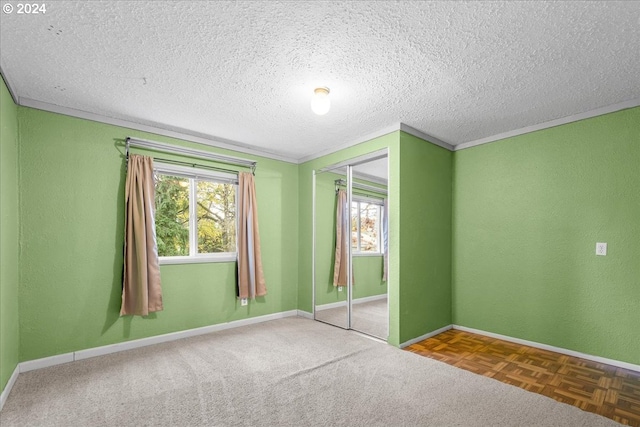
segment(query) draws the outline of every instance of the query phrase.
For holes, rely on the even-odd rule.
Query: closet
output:
[[[314,319],[345,329],[351,329],[386,341],[389,333],[388,286],[387,274],[388,267],[388,154],[386,149],[354,158],[313,171],[313,299]]]

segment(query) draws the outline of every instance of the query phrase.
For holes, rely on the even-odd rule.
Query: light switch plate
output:
[[[596,255],[602,256],[606,256],[607,252],[607,243],[596,243]]]

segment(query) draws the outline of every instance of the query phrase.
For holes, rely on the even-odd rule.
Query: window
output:
[[[236,176],[229,174],[156,163],[155,170],[156,234],[159,258],[162,264],[175,263],[221,261],[231,261],[236,259]]]
[[[355,254],[378,254],[382,253],[381,237],[382,211],[382,201],[375,199],[364,198],[359,196],[354,196],[351,209],[351,226],[352,232],[351,236],[352,250]]]

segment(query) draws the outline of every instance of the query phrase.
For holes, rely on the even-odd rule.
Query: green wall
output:
[[[173,265],[162,266],[165,311],[143,318],[119,317],[122,265],[124,160],[122,143],[126,136],[151,139],[179,145],[202,147],[196,144],[114,126],[27,108],[19,107],[20,138],[21,234],[22,251],[19,290],[20,360],[24,361],[139,338],[294,309],[311,310],[311,170],[383,148],[389,149],[390,199],[390,343],[394,345],[428,332],[441,323],[440,318],[450,302],[439,295],[441,276],[423,273],[424,260],[409,259],[402,274],[407,283],[400,298],[400,208],[422,210],[428,203],[419,198],[432,195],[440,206],[437,184],[450,179],[448,170],[440,164],[450,162],[450,153],[416,138],[396,132],[301,165],[295,165],[258,157],[257,187],[265,270],[269,294],[246,307],[238,307],[234,288],[234,265],[229,263]],[[353,266],[362,277],[381,269],[381,258],[358,258]],[[401,202],[400,181],[401,138],[404,161],[409,166],[403,171],[407,201]],[[404,237],[403,253],[421,249],[423,243],[409,237],[415,230]],[[427,172],[410,170],[414,158],[421,158],[432,166]],[[434,182],[423,187],[412,184],[413,179],[431,178]],[[430,218],[440,221],[450,215],[446,209]],[[446,221],[433,229],[447,230],[450,222]],[[416,319],[415,311],[421,312],[416,325],[408,325]],[[378,281],[372,287],[383,288],[385,283]],[[437,306],[438,310],[422,310],[430,305]],[[211,148],[215,152],[239,154]],[[435,257],[432,262],[442,262],[442,257]],[[361,296],[377,294],[376,289]],[[439,271],[438,267],[432,266],[429,271]],[[405,324],[401,337],[400,322]]]
[[[383,268],[383,258],[381,254],[380,256],[353,256],[353,274],[354,278],[353,295],[353,300],[357,299],[387,294],[387,282],[382,280]],[[327,276],[327,281],[317,281],[318,290],[316,293],[316,305],[323,305],[342,301],[346,301],[347,295],[346,290],[340,291],[333,285],[333,269],[330,265],[326,271],[317,271],[317,276]],[[320,260],[317,266],[326,264]],[[333,262],[334,257],[330,257],[331,261]],[[325,260],[330,259],[327,256]]]
[[[640,365],[640,341],[637,336],[640,320],[640,164],[640,108],[634,108],[455,152],[454,192],[454,224],[453,305],[456,324]],[[595,255],[596,242],[608,242],[608,255],[603,257]]]
[[[257,159],[256,183],[263,262],[269,295],[241,308],[235,297],[235,263],[161,265],[164,311],[147,317],[119,317],[123,248],[124,210],[124,178],[123,140],[128,136],[205,149],[205,146],[123,128],[27,108],[20,107],[18,113],[20,125],[21,241],[22,249],[19,298],[20,320],[20,360],[24,361],[139,338],[290,310],[297,309],[298,219],[298,202],[297,165],[218,149],[212,151]]]
[[[212,148],[216,152],[255,158],[259,161],[256,177],[265,273],[269,294],[241,308],[235,299],[234,263],[163,265],[162,270],[165,310],[145,318],[119,318],[122,265],[124,182],[123,139],[132,136],[205,149],[202,145],[14,105],[4,84],[1,90],[2,221],[0,225],[2,268],[0,287],[0,382],[3,388],[18,362],[139,338],[295,309],[311,312],[312,170],[385,148],[389,151],[390,261],[388,294],[390,317],[389,344],[397,345],[452,323],[636,364],[640,363],[640,344],[635,333],[640,320],[640,237],[640,108],[635,108],[452,153],[403,132],[395,132],[299,165]],[[379,256],[354,260],[356,280],[378,270]],[[609,255],[595,257],[595,242],[608,242]]]
[[[382,280],[383,270],[383,255],[375,256],[354,256],[353,263],[353,273],[355,280],[355,284],[353,287],[353,298],[356,299],[382,295],[387,293],[387,286],[386,282]]]
[[[450,325],[452,321],[451,304],[451,275],[452,251],[451,247],[452,211],[452,194],[451,190],[453,158],[452,152],[401,131],[400,136],[400,255],[400,344],[445,326]]]
[[[3,80],[0,89],[0,263],[1,267],[0,272],[0,392],[4,389],[18,363],[19,332],[18,319],[19,248],[18,171],[18,130],[17,107],[14,103]]]

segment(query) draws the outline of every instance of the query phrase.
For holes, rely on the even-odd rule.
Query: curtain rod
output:
[[[356,182],[353,182],[351,187],[374,192],[376,192],[382,194],[388,194],[388,191],[385,189]],[[346,181],[342,179],[339,179],[335,180],[335,185],[346,185]]]
[[[188,148],[141,139],[126,137],[126,157],[128,162],[130,147],[148,148],[155,151],[159,151],[174,154],[181,154],[191,157],[211,160],[220,163],[250,168],[251,172],[255,174],[255,170],[257,166],[257,162],[252,160],[241,158],[217,154],[201,150]]]
[[[237,176],[237,171],[232,170],[219,167],[212,166],[200,164],[195,163],[162,158],[154,157],[154,165],[165,163],[187,166],[189,167],[214,171],[234,174]],[[238,181],[237,178],[232,182],[237,185]]]

